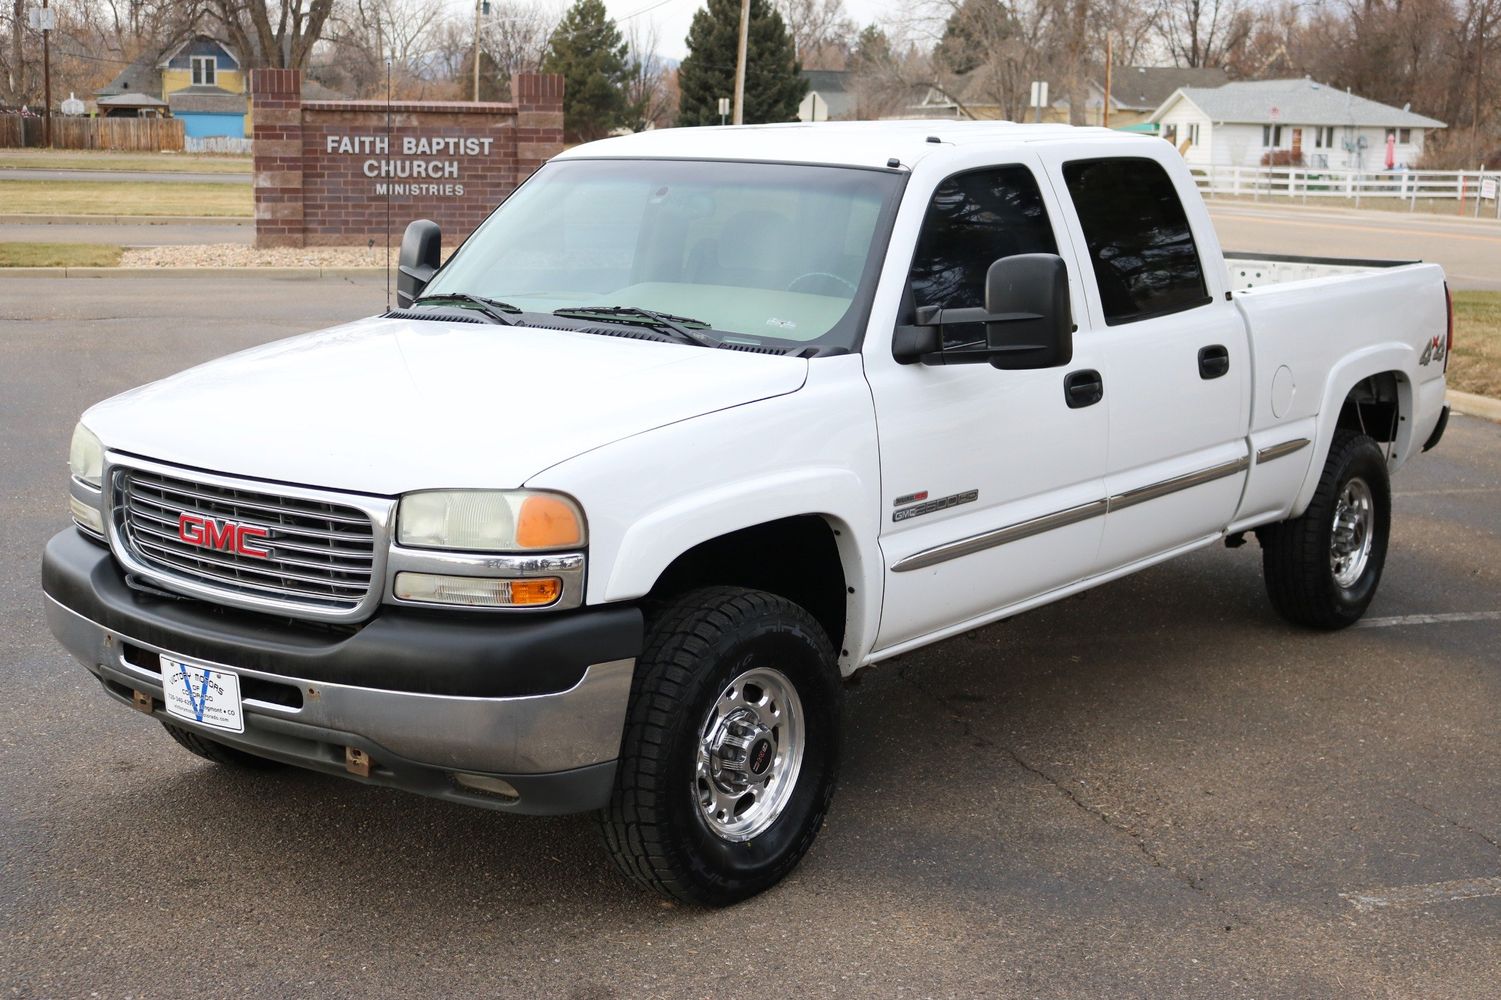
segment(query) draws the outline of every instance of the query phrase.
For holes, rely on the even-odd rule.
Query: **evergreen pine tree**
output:
[[[695,13],[687,39],[688,52],[679,69],[680,104],[677,125],[719,125],[718,99],[733,98],[737,56],[740,4],[735,0],[708,0],[707,6]],[[779,13],[769,0],[750,0],[744,108],[744,123],[782,122],[795,120],[799,106],[808,88],[794,55],[792,40]]]
[[[614,129],[628,126],[633,115],[625,92],[630,73],[627,46],[615,22],[609,18],[603,0],[576,0],[554,33],[542,65],[543,71],[563,74],[565,87],[563,101],[565,136],[571,142],[588,141],[606,136]]]

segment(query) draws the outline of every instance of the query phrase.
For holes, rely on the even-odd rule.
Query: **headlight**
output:
[[[518,491],[436,491],[408,494],[399,503],[397,541],[404,546],[468,551],[501,552],[562,549],[585,544],[584,518],[576,503],[559,494],[522,490]]]
[[[74,478],[96,490],[101,488],[104,451],[101,441],[80,422],[75,428],[71,441],[69,459],[71,473]]]

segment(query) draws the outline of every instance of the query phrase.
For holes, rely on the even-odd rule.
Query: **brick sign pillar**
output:
[[[430,218],[442,226],[445,246],[451,247],[470,233],[517,185],[562,148],[562,78],[553,74],[520,74],[513,80],[514,103],[339,101],[301,101],[299,73],[287,70],[253,70],[251,80],[256,246],[360,245],[385,242],[388,209],[391,235],[395,241],[412,219]]]
[[[253,129],[253,186],[257,247],[303,245],[303,208],[302,199],[303,165],[300,76],[299,71],[280,69],[259,69],[251,71]]]

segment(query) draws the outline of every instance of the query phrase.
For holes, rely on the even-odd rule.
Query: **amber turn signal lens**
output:
[[[554,602],[560,597],[562,588],[561,580],[557,578],[539,578],[541,579],[513,580],[510,584],[510,604],[520,607],[548,605]]]
[[[572,506],[561,498],[545,495],[529,495],[522,504],[515,531],[515,537],[518,547],[526,549],[546,549],[577,545],[582,541],[582,527]]]

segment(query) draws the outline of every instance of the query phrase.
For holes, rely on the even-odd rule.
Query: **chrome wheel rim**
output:
[[[1369,486],[1363,479],[1356,477],[1347,482],[1335,505],[1330,546],[1330,566],[1336,584],[1343,589],[1349,589],[1359,580],[1368,565],[1374,537],[1375,515],[1373,496]]]
[[[702,817],[711,831],[726,841],[745,842],[766,831],[784,811],[794,790],[803,759],[805,728],[802,706],[795,688],[786,676],[773,668],[756,668],[742,673],[724,687],[700,726],[693,790]]]

